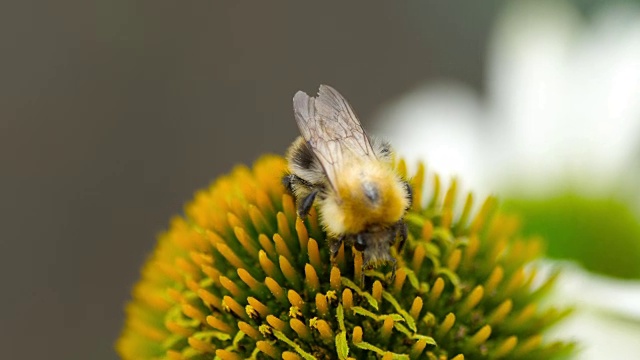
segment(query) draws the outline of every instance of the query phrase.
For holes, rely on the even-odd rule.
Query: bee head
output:
[[[390,246],[394,243],[396,232],[394,228],[381,228],[373,231],[369,231],[358,233],[353,236],[353,245],[357,251],[363,252],[363,260],[366,265],[375,265],[391,261],[393,260],[389,250]]]
[[[358,251],[363,252],[366,248],[367,241],[363,233],[361,233],[357,235],[355,240],[354,242],[354,246]]]

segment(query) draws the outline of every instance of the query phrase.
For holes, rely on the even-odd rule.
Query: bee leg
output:
[[[361,273],[360,286],[362,290],[364,290],[366,286],[366,280],[365,271],[371,269],[371,260],[370,253],[363,250],[362,255],[362,260]]]
[[[299,186],[303,186],[307,188],[312,188],[314,184],[312,184],[306,180],[294,174],[286,174],[288,175],[284,175],[282,179],[282,183],[288,192],[293,195],[294,193],[294,187]]]
[[[337,239],[331,239],[329,244],[330,254],[330,259],[332,266],[337,266],[336,259],[336,257],[339,251],[344,239],[344,236],[342,236]]]
[[[395,280],[396,276],[397,264],[397,260],[394,258],[393,257],[390,261],[392,265],[391,276],[389,280],[389,283],[393,283]]]
[[[407,210],[412,206],[413,202],[413,191],[412,187],[408,181],[404,181],[404,185],[407,196],[408,202]]]
[[[298,207],[297,213],[300,218],[306,218],[306,217],[310,211],[313,205],[315,198],[319,191],[318,189],[315,189],[304,198],[302,200]]]
[[[293,194],[293,184],[296,180],[297,176],[293,174],[288,174],[282,177],[282,183],[289,194]]]
[[[408,227],[405,221],[401,220],[397,225],[399,229],[398,230],[400,237],[400,241],[397,248],[399,254],[403,249],[404,245],[408,237]]]

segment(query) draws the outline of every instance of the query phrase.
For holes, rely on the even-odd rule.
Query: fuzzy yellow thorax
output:
[[[345,166],[336,178],[335,191],[336,196],[330,196],[321,204],[320,211],[328,231],[333,234],[356,233],[364,231],[371,225],[389,226],[400,220],[408,205],[408,200],[400,178],[388,163],[363,159],[355,159]]]

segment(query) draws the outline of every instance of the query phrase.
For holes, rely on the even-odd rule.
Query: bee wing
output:
[[[369,157],[375,159],[376,155],[367,136],[354,112],[344,97],[330,86],[321,85],[317,97],[309,97],[306,93],[299,91],[294,95],[293,102],[295,119],[303,137],[310,146],[321,164],[331,185],[335,188],[336,174],[344,164],[344,158],[351,156]]]

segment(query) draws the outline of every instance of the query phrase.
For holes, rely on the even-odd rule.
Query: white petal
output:
[[[575,102],[572,118],[585,120],[585,135],[590,135],[585,142],[589,149],[588,154],[599,171],[611,173],[615,176],[625,173],[629,166],[630,158],[640,145],[640,12],[638,8],[613,8],[601,14],[582,38],[573,63],[574,70],[569,74],[569,82],[574,84]]]
[[[507,154],[499,178],[508,179],[515,177],[523,180],[527,187],[543,187],[558,180],[574,177],[587,188],[612,188],[622,174],[628,171],[631,158],[640,142],[640,39],[640,13],[636,10],[610,11],[597,18],[593,24],[583,24],[574,9],[565,4],[553,2],[514,4],[497,27],[490,59],[490,84],[491,114],[494,119],[496,154]]]
[[[428,168],[440,174],[445,181],[454,176],[459,177],[475,190],[489,192],[488,184],[483,183],[483,173],[491,170],[487,168],[491,165],[483,154],[484,150],[481,145],[483,113],[476,95],[468,86],[452,83],[441,83],[422,87],[383,107],[374,120],[374,133],[384,134],[399,154],[407,158],[408,163],[425,160]]]
[[[497,176],[508,179],[515,176],[533,183],[545,183],[545,179],[558,176],[566,170],[562,161],[571,141],[568,137],[574,126],[566,117],[567,105],[565,74],[567,65],[566,60],[570,55],[572,43],[580,24],[577,13],[570,7],[558,3],[536,2],[517,2],[512,5],[498,24],[489,55],[490,110],[493,118],[495,154],[505,154],[502,170]]]
[[[640,281],[625,281],[600,276],[589,273],[572,264],[547,263],[548,268],[561,265],[562,273],[549,301],[554,306],[571,306],[575,308],[573,315],[568,318],[552,330],[549,336],[555,338],[568,338],[578,341],[581,349],[579,359],[634,358],[640,351],[640,344],[637,340],[640,336]]]

